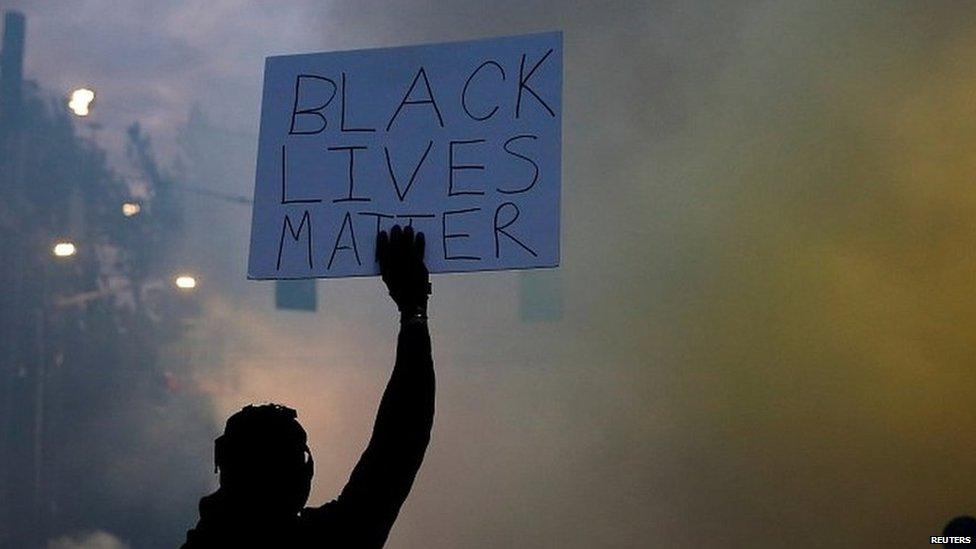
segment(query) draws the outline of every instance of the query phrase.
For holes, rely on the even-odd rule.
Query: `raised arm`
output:
[[[429,439],[433,420],[435,383],[426,310],[430,288],[428,272],[423,262],[424,248],[423,232],[415,235],[411,227],[402,230],[395,225],[388,235],[381,231],[377,241],[377,255],[383,279],[399,309],[401,317],[395,365],[389,382],[381,400],[370,441],[339,498],[329,505],[346,546],[367,548],[382,547],[420,467]]]

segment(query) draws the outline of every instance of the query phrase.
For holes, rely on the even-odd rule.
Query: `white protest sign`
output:
[[[377,233],[399,223],[424,232],[427,240],[426,262],[431,273],[552,267],[559,264],[561,127],[562,34],[550,33],[432,45],[270,57],[266,60],[248,271],[249,278],[270,279],[358,276],[378,274],[373,252]]]

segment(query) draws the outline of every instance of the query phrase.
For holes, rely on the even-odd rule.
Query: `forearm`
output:
[[[428,445],[433,420],[435,384],[430,337],[426,322],[409,322],[401,325],[398,338],[396,362],[391,377],[381,400],[370,441],[338,501],[344,505],[358,508],[375,521],[370,530],[387,532],[409,492]]]
[[[416,458],[418,467],[428,442],[433,419],[435,383],[429,331],[426,322],[409,322],[401,324],[399,331],[395,366],[379,407],[370,446],[395,447],[391,450],[401,457],[411,456]]]

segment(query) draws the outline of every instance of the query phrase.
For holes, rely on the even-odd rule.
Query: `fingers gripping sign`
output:
[[[379,264],[382,279],[403,317],[426,317],[427,301],[431,291],[428,270],[424,261],[426,245],[423,232],[415,233],[413,227],[402,228],[398,225],[394,225],[389,233],[382,231],[378,234],[376,245],[376,260]]]

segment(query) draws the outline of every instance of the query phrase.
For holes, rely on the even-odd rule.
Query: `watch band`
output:
[[[400,320],[401,325],[423,324],[427,323],[428,318],[426,313],[419,310],[415,312],[410,314],[402,314]]]

